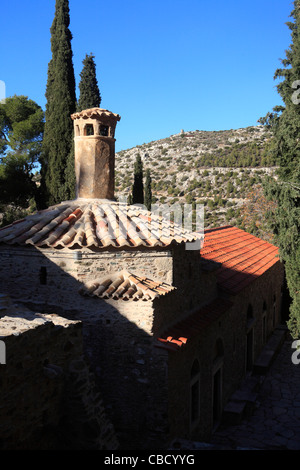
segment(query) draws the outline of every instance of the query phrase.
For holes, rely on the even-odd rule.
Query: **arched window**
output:
[[[220,338],[216,341],[214,349],[214,363],[215,363],[223,359],[224,353],[224,348],[222,340]]]
[[[247,314],[247,329],[248,331],[251,327],[252,328],[254,321],[253,308],[251,304],[248,305]]]
[[[252,319],[253,319],[253,308],[251,304],[248,305],[247,314],[247,319],[248,321]]]
[[[213,410],[213,421],[215,425],[220,421],[222,412],[222,398],[223,388],[222,384],[223,380],[223,370],[224,350],[223,341],[219,338],[216,342],[214,347],[213,368],[213,394],[212,398]]]
[[[265,344],[267,337],[267,326],[266,322],[267,314],[267,305],[265,301],[263,303],[262,326],[262,343]]]
[[[200,414],[200,368],[199,363],[197,359],[195,359],[192,366],[191,370],[190,383],[190,421],[191,427],[195,426],[199,420]]]
[[[200,368],[199,363],[197,359],[195,359],[192,366],[191,373],[191,378],[193,378],[200,373]]]
[[[273,298],[273,328],[275,327],[276,323],[276,296],[274,293]]]
[[[247,311],[247,324],[246,345],[246,369],[247,371],[251,371],[253,367],[254,342],[254,338],[253,327],[254,322],[253,309],[251,304],[249,304]]]
[[[109,136],[109,126],[104,125],[100,125],[99,132],[100,135],[103,136]]]

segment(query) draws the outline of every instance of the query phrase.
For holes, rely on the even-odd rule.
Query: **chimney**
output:
[[[114,199],[115,155],[115,140],[114,135],[117,122],[121,119],[119,115],[104,109],[98,108],[91,108],[71,115],[74,125],[75,159],[76,189],[76,198],[83,198]]]

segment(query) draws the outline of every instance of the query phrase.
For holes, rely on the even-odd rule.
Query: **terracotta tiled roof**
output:
[[[80,293],[83,295],[105,299],[111,298],[117,300],[121,299],[124,300],[150,300],[173,291],[175,288],[163,282],[154,281],[146,277],[138,276],[126,271],[112,274],[102,279],[93,282],[90,286],[81,288]]]
[[[6,227],[0,229],[0,243],[22,245],[33,245],[39,247],[66,248],[101,248],[114,247],[118,248],[129,247],[166,247],[174,243],[191,242],[201,237],[197,234],[188,231],[179,226],[170,223],[159,215],[133,205],[106,200],[92,199],[75,199],[77,200],[64,202],[29,216]]]
[[[204,261],[216,266],[216,273],[219,286],[231,294],[236,294],[253,281],[263,274],[271,267],[279,261],[278,252],[279,251],[277,247],[242,230],[231,226],[226,226],[218,228],[205,230],[204,239],[204,244],[201,250],[201,257]]]
[[[213,322],[222,316],[233,304],[229,300],[217,298],[209,304],[201,307],[186,318],[180,321],[173,326],[167,329],[157,340],[156,346],[166,349],[175,351],[179,349],[195,336],[201,333]]]
[[[79,118],[93,118],[99,115],[100,116],[112,117],[119,121],[121,117],[117,114],[113,113],[110,111],[105,109],[99,108],[95,107],[97,108],[92,108],[88,109],[72,114],[71,117],[73,120]]]

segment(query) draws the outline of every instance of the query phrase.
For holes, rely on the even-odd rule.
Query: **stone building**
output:
[[[203,247],[201,234],[191,232],[153,212],[114,200],[115,127],[120,116],[96,107],[73,115],[75,134],[75,164],[77,183],[76,200],[63,202],[39,212],[0,230],[0,291],[6,292],[16,301],[45,313],[54,312],[69,320],[82,322],[84,353],[95,373],[107,415],[113,424],[122,449],[164,448],[173,437],[208,439],[219,422],[230,397],[253,367],[271,333],[281,321],[280,303],[284,275],[276,247],[233,227],[206,230]]]
[[[42,314],[34,312],[20,304],[12,303],[9,297],[2,295],[0,301],[0,330],[1,344],[5,346],[5,358],[0,367],[0,380],[1,384],[0,399],[0,450],[117,450],[119,445],[112,425],[107,418],[100,393],[96,388],[88,363],[84,360],[81,322],[69,320],[54,314]]]

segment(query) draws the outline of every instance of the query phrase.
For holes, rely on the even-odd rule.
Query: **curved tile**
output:
[[[97,297],[103,299],[107,299],[111,298],[117,300],[150,300],[160,296],[165,295],[174,290],[176,288],[161,281],[154,281],[146,277],[137,276],[125,270],[109,275],[104,278],[94,281],[91,285],[80,288],[80,293],[85,296]]]
[[[60,248],[64,247],[71,248],[77,247],[81,248],[136,247],[166,247],[172,244],[195,240],[202,237],[198,234],[192,233],[173,224],[169,225],[161,216],[136,206],[130,206],[125,204],[107,200],[97,200],[77,199],[58,204],[0,229],[0,243],[26,245],[34,245],[41,248],[45,247]]]
[[[217,271],[218,284],[229,293],[236,294],[259,276],[265,272],[279,260],[278,255],[279,251],[277,247],[238,228],[229,226],[212,229],[205,230],[204,244],[201,250],[201,256],[202,260],[208,261],[220,264]]]

